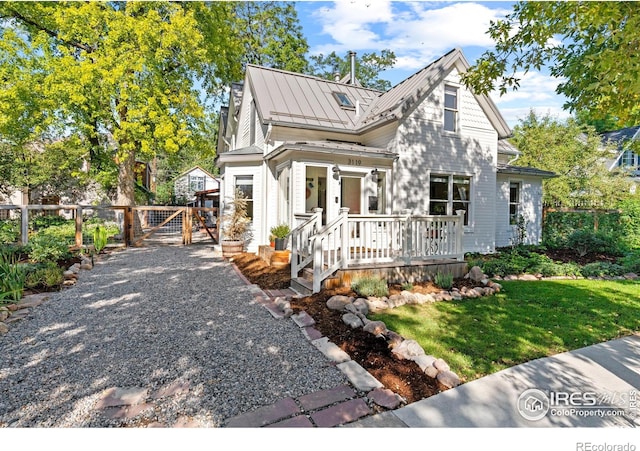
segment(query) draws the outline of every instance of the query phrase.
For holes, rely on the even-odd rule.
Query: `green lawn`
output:
[[[417,340],[428,354],[445,359],[454,371],[467,381],[537,358],[551,355],[620,337],[640,331],[640,282],[626,281],[571,280],[551,281],[503,281],[503,292],[493,296],[458,301],[406,306],[371,315],[372,319],[384,321],[388,328],[407,338]]]

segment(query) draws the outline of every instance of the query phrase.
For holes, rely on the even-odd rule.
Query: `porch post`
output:
[[[21,241],[22,245],[28,244],[28,225],[29,217],[28,206],[24,205],[20,207],[21,215]]]
[[[78,249],[82,249],[83,243],[82,227],[83,225],[83,209],[79,204],[76,208],[75,217],[75,244]]]
[[[456,210],[456,215],[459,217],[456,229],[456,252],[458,261],[463,261],[464,259],[463,240],[464,242],[464,222],[465,210]]]
[[[350,253],[349,228],[348,217],[349,207],[340,207],[339,214],[342,219],[341,247],[341,266],[346,268]]]
[[[401,209],[401,215],[405,216],[404,221],[402,247],[402,256],[406,263],[406,264],[410,264],[411,260],[411,249],[412,245],[411,234],[411,209]]]

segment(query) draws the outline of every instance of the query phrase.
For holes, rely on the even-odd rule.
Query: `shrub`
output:
[[[19,242],[21,233],[20,228],[20,220],[8,219],[10,220],[6,220],[0,221],[0,244],[9,244]]]
[[[567,247],[574,250],[582,257],[588,255],[602,254],[615,255],[621,255],[621,250],[619,245],[614,236],[603,232],[595,232],[587,230],[576,230],[567,238]]]
[[[628,246],[633,249],[640,249],[640,196],[636,196],[628,199],[620,203],[619,207],[622,211],[621,218],[622,229],[624,238]]]
[[[40,262],[51,261],[56,262],[70,257],[71,255],[66,241],[62,239],[46,235],[39,235],[34,236],[30,243],[30,251],[29,255],[30,259],[36,262]]]
[[[15,302],[19,301],[23,293],[25,282],[25,272],[23,266],[15,263],[15,261],[9,260],[3,257],[0,257],[0,303]]]
[[[593,262],[595,263],[590,263],[582,267],[581,272],[584,277],[611,277],[623,275],[625,272],[625,268],[617,264],[606,262]]]
[[[618,260],[618,264],[622,266],[626,272],[640,274],[640,249],[630,251],[623,257]]]
[[[26,273],[25,286],[28,288],[42,287],[46,289],[56,288],[60,286],[64,280],[63,269],[59,267],[56,263],[50,262],[46,262],[46,263],[35,265]]]
[[[29,253],[30,249],[29,245],[26,246],[21,244],[2,244],[0,247],[0,258],[4,257],[9,261],[19,261],[27,257]]]
[[[35,231],[50,228],[48,227],[63,225],[69,223],[73,223],[73,221],[67,219],[62,216],[58,215],[39,215],[34,217],[30,221],[30,228]]]
[[[365,277],[353,281],[351,288],[360,296],[365,297],[373,296],[374,297],[378,297],[387,296],[389,293],[388,286],[386,281],[382,279],[373,277]]]
[[[435,276],[434,281],[435,284],[441,288],[447,290],[451,288],[453,284],[453,275],[449,273],[445,274],[445,273],[438,272]]]
[[[406,291],[410,291],[413,290],[414,287],[412,283],[406,282],[401,285],[402,290]]]

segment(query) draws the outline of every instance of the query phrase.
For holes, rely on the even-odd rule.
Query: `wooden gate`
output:
[[[218,208],[197,207],[151,206],[137,206],[133,207],[126,207],[124,220],[125,242],[128,246],[139,246],[144,241],[160,244],[179,244],[188,245],[197,242],[209,242],[218,243]]]

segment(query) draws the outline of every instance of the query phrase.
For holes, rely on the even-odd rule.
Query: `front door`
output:
[[[362,214],[361,202],[362,192],[361,193],[362,185],[362,178],[358,177],[353,177],[343,176],[340,181],[341,187],[341,207],[349,207],[349,214]]]

